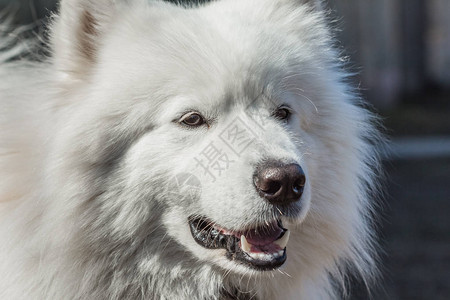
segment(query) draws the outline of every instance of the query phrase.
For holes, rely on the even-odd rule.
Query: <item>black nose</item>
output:
[[[277,162],[270,163],[266,163],[258,168],[254,176],[254,184],[260,196],[268,200],[270,203],[278,205],[286,205],[299,200],[303,192],[306,180],[305,175],[301,167],[297,164],[284,164]]]

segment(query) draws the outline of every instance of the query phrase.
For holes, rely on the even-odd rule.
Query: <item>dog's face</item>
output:
[[[71,163],[65,168],[84,180],[88,201],[85,207],[83,224],[91,241],[98,236],[102,243],[129,244],[138,249],[150,247],[149,253],[190,253],[178,260],[193,260],[242,273],[251,273],[277,269],[285,264],[298,265],[323,256],[324,264],[346,252],[360,219],[360,150],[364,112],[351,103],[336,64],[334,51],[327,48],[329,41],[320,13],[298,1],[265,1],[262,8],[249,1],[220,1],[202,8],[188,10],[162,3],[131,5],[99,12],[99,4],[72,7],[79,15],[80,24],[72,28],[66,22],[64,9],[55,31],[55,63],[67,77],[61,81],[76,102],[70,105],[71,116],[61,135],[73,142],[68,146],[57,147],[59,155],[71,155]],[[58,34],[72,32],[75,40],[79,29],[86,34],[75,53],[63,53],[64,44],[58,45]]]

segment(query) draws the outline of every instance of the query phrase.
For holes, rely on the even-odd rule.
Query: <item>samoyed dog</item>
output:
[[[189,7],[159,1],[64,0],[48,26],[48,56],[26,60],[22,42],[15,43],[8,29],[1,36],[0,96],[0,299],[334,299],[344,297],[347,278],[353,273],[369,283],[376,273],[373,233],[373,200],[378,159],[374,146],[378,139],[372,115],[359,104],[358,96],[351,88],[320,1],[306,0],[225,0]]]

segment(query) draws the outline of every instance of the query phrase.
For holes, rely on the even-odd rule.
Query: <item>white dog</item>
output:
[[[3,46],[0,73],[0,299],[333,299],[343,296],[346,276],[350,270],[369,282],[375,273],[371,193],[377,189],[374,178],[378,160],[372,145],[378,141],[371,114],[359,106],[357,97],[346,82],[347,75],[338,56],[319,0],[223,0],[196,7],[183,7],[160,1],[63,0],[58,14],[49,25],[49,55],[36,62],[14,57],[22,46]],[[4,33],[0,45],[11,44],[11,36]]]

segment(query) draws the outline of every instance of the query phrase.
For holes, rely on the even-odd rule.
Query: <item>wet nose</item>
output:
[[[306,180],[305,174],[300,166],[294,163],[290,164],[274,163],[273,162],[260,166],[254,174],[254,184],[260,196],[266,199],[271,203],[275,205],[286,205],[299,200],[303,192]]]

